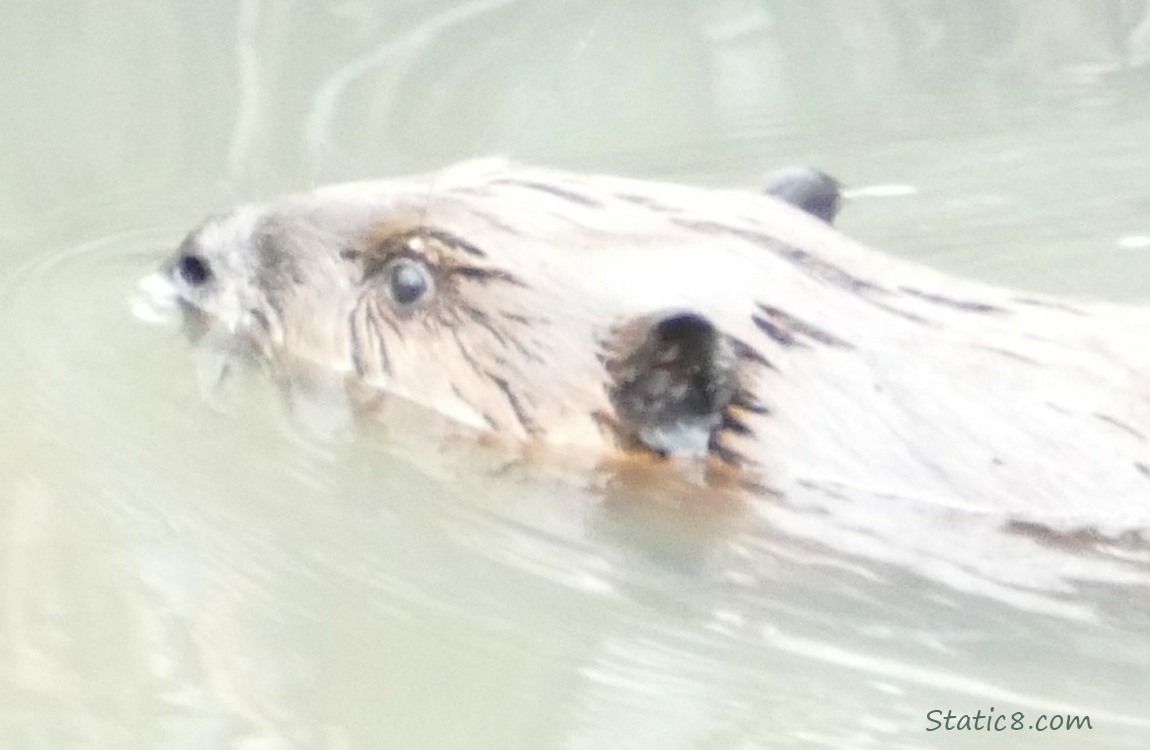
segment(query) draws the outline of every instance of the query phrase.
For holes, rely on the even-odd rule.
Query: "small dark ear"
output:
[[[607,345],[606,368],[610,379],[609,394],[615,409],[617,426],[624,442],[645,447],[660,454],[706,454],[711,436],[719,426],[736,389],[736,354],[731,340],[703,316],[690,311],[668,311],[625,321],[615,329]]]
[[[834,178],[816,169],[801,166],[781,169],[768,176],[765,192],[787,202],[828,223],[832,223],[841,207],[841,184]]]

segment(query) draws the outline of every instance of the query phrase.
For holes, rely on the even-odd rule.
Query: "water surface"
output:
[[[496,458],[464,449],[442,455],[411,439],[409,424],[357,427],[333,397],[287,398],[257,373],[240,373],[221,389],[205,390],[214,373],[171,326],[147,322],[136,285],[202,216],[235,203],[336,180],[408,173],[491,152],[552,165],[710,184],[754,186],[770,168],[801,161],[829,170],[858,192],[842,214],[844,232],[950,271],[1037,291],[1127,302],[1150,300],[1150,113],[1139,3],[1060,2],[1059,23],[1036,2],[986,3],[966,12],[933,3],[477,0],[369,3],[98,1],[81,4],[11,2],[2,13],[10,62],[1,80],[0,217],[0,694],[0,748],[693,748],[1144,747],[1150,734],[1148,549],[1128,540],[1027,538],[968,517],[941,525],[938,516],[890,500],[829,520],[800,507],[768,501],[741,510],[683,483],[638,493],[620,477],[573,478],[558,466],[495,471]],[[1093,729],[1071,732],[929,732],[928,712],[985,713],[1090,715]]]

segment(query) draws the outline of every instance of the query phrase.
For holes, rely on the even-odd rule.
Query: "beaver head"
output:
[[[1040,515],[1093,507],[1096,497],[1116,498],[1108,508],[1144,507],[1149,407],[1144,394],[1150,356],[1139,342],[1150,312],[1049,300],[952,278],[869,251],[810,214],[811,203],[792,194],[794,205],[770,196],[565,173],[484,162],[460,166],[429,178],[358,183],[326,188],[212,218],[190,234],[163,269],[194,330],[290,372],[338,372],[355,402],[416,403],[472,429],[521,441],[697,456],[748,469],[752,480],[781,494],[857,497],[859,487],[887,496]]]
[[[556,181],[540,182],[497,167],[471,165],[426,182],[373,182],[331,187],[267,205],[251,205],[209,220],[189,234],[162,270],[177,293],[192,330],[223,333],[263,359],[322,365],[373,391],[414,401],[471,428],[546,442],[649,449],[660,454],[700,454],[715,449],[717,434],[737,422],[737,411],[759,409],[749,392],[755,358],[749,348],[713,322],[737,296],[730,292],[747,278],[753,252],[741,261],[727,253],[713,258],[682,252],[683,234],[635,196],[615,195],[612,210],[604,211],[599,200]]]

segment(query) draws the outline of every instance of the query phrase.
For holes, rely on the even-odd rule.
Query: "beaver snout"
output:
[[[184,331],[190,340],[195,342],[202,338],[210,327],[211,321],[203,307],[204,294],[216,277],[211,262],[190,247],[191,241],[189,237],[180,247],[169,261],[165,263],[158,274],[163,283],[167,285],[169,298],[179,309]]]
[[[218,278],[218,270],[215,265],[207,256],[197,239],[197,232],[193,232],[186,237],[161,269],[161,274],[164,275],[181,301],[191,303],[202,297]]]

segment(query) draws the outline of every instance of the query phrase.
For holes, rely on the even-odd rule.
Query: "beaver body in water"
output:
[[[236,340],[267,362],[308,364],[338,373],[356,389],[414,401],[475,432],[611,455],[628,450],[698,462],[745,478],[746,485],[776,498],[805,493],[881,497],[1045,518],[1145,527],[1150,514],[1150,400],[1148,396],[1150,310],[1058,301],[949,277],[869,250],[776,197],[520,167],[499,161],[469,162],[428,177],[339,185],[214,217],[192,232],[164,268],[192,323]]]

